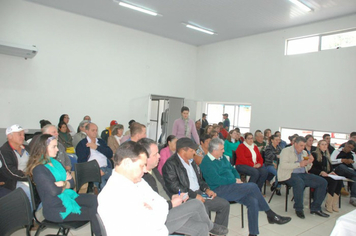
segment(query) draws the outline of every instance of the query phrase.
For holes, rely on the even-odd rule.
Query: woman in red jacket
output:
[[[245,141],[239,145],[236,151],[236,170],[241,174],[245,174],[250,176],[249,182],[256,183],[261,190],[264,183],[267,177],[268,173],[267,169],[263,165],[263,159],[257,147],[253,141],[253,137],[252,133],[247,133],[244,135]]]

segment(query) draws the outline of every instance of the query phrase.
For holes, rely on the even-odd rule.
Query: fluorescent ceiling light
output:
[[[117,3],[121,6],[132,9],[138,11],[154,16],[160,15],[159,14],[150,10],[145,9],[140,7],[135,6],[131,4],[126,3],[121,1],[117,1],[115,0],[113,1]]]
[[[190,24],[188,24],[182,23],[187,27],[191,29],[192,29],[202,32],[212,35],[216,34],[215,32],[201,28]]]
[[[314,9],[312,9],[303,3],[298,0],[288,0],[293,3],[303,10],[309,12],[313,10]]]

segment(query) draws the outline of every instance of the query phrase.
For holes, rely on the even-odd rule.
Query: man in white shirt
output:
[[[114,157],[115,167],[112,175],[108,181],[106,186],[98,196],[98,212],[102,219],[108,236],[119,235],[142,236],[140,235],[153,236],[168,236],[168,230],[165,224],[168,212],[168,202],[157,193],[142,179],[143,174],[146,169],[147,157],[147,151],[140,145],[132,141],[127,141],[119,147]]]

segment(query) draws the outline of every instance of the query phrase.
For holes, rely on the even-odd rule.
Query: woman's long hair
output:
[[[169,135],[166,140],[165,146],[163,147],[166,147],[170,144],[167,142],[170,142],[175,139],[176,139],[176,136],[174,135]]]
[[[318,162],[322,162],[322,157],[323,155],[319,147],[322,141],[323,142],[327,142],[324,140],[320,140],[318,143],[316,150],[313,152],[316,153],[317,159]],[[331,161],[330,157],[330,153],[329,153],[328,149],[326,149],[325,154],[325,155],[329,160],[330,161]]]
[[[26,171],[26,175],[28,175],[32,178],[32,172],[35,167],[41,164],[46,164],[49,162],[49,158],[47,156],[47,147],[50,141],[54,140],[55,138],[54,136],[47,134],[43,134],[37,139],[36,139],[34,144],[30,152],[30,155],[29,160],[27,164]]]

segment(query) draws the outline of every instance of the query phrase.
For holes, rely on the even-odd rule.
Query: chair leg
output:
[[[241,203],[241,223],[243,229],[244,227],[244,213],[243,206]]]
[[[266,192],[267,180],[265,180],[264,187],[264,193],[262,194],[266,195]]]
[[[273,191],[271,196],[268,202],[269,203],[270,203],[277,189],[276,187]]]
[[[287,212],[288,208],[288,198],[289,192],[289,188],[286,184],[286,192],[285,207],[285,212]]]

